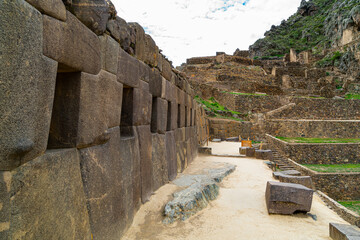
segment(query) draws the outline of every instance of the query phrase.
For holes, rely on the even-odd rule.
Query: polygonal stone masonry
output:
[[[118,62],[118,58],[120,46],[113,38],[108,35],[104,34],[106,35],[99,36],[100,41],[101,45],[101,68],[107,71],[116,75],[117,74]]]
[[[123,49],[119,49],[118,63],[117,76],[117,80],[121,83],[129,87],[135,87],[133,88],[139,87],[140,75],[140,65],[139,61],[135,58],[126,53]]]

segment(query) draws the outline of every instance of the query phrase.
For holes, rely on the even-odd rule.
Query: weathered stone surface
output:
[[[144,203],[149,200],[153,192],[152,187],[152,135],[150,131],[150,126],[138,126],[137,129],[138,140],[139,140],[140,159],[141,187],[141,197],[142,203]]]
[[[117,18],[109,20],[107,24],[107,30],[110,32],[111,36],[119,42],[122,49],[124,49],[127,53],[132,54],[134,54],[135,50],[134,51],[136,37],[133,29],[129,26],[125,20],[117,16],[115,17]]]
[[[157,69],[153,68],[152,68],[150,72],[149,86],[150,92],[154,97],[160,97],[162,96],[163,84],[162,78],[159,71]]]
[[[66,20],[66,10],[65,6],[61,0],[26,0],[27,2],[36,8],[41,12],[58,19],[64,21]]]
[[[246,155],[246,149],[249,147],[240,147],[239,150],[239,154],[244,155]]]
[[[159,98],[153,98],[152,101],[152,108],[151,127],[151,131],[154,133],[158,133],[163,134],[166,132],[167,122],[168,107],[168,103],[166,100]]]
[[[121,159],[120,147],[120,130],[118,126],[109,130],[110,140],[105,144],[83,149],[80,150],[81,162],[81,170],[90,218],[91,231],[93,235],[94,239],[119,239],[125,228],[125,222],[124,207],[125,197],[123,189],[123,172],[124,163]]]
[[[302,175],[301,174],[299,171],[295,170],[287,170],[285,171],[273,172],[273,176],[275,179],[279,179],[279,176],[282,175],[298,176]]]
[[[359,240],[360,238],[360,229],[357,227],[353,225],[343,224],[333,223],[329,223],[329,234],[332,239],[337,240]]]
[[[1,50],[0,63],[1,67],[0,82],[0,152],[0,170],[10,170],[38,156],[46,150],[47,140],[51,117],[51,112],[55,86],[57,63],[52,60],[42,56],[42,17],[40,13],[23,0],[16,0],[12,1],[0,1],[0,15],[1,29],[0,40]]]
[[[176,150],[175,135],[174,131],[167,131],[165,135],[165,148],[166,150],[165,154],[167,162],[168,168],[168,179],[171,181],[175,179],[177,175],[177,167]]]
[[[110,0],[72,0],[67,3],[67,8],[85,25],[98,35],[102,35],[105,32],[107,23],[109,19],[113,19],[116,15],[116,11],[114,6]]]
[[[129,25],[134,31],[136,37],[135,44],[135,56],[139,59],[143,61],[144,60],[145,52],[145,32],[143,28],[137,23],[129,23]]]
[[[140,207],[141,205],[141,165],[139,144],[139,140],[138,136],[137,129],[136,127],[133,127],[134,137],[134,143],[130,142],[130,146],[134,148],[132,161],[133,171],[133,197],[134,215]]]
[[[185,123],[186,119],[185,121],[186,118],[185,107],[184,105],[178,104],[178,128],[182,128],[186,126],[185,124],[186,122]]]
[[[255,157],[255,150],[257,149],[253,148],[246,148],[245,153],[246,156],[249,157]]]
[[[0,171],[0,206],[2,206],[0,209],[0,239],[9,239],[10,222],[11,210],[10,203],[11,181],[11,172],[9,171]]]
[[[134,91],[133,113],[133,124],[134,126],[145,125],[149,125],[151,124],[152,104],[152,97],[150,93],[142,88],[136,88],[132,91]]]
[[[102,143],[108,140],[108,133],[106,129],[120,125],[120,120],[122,100],[122,84],[116,81],[116,76],[105,71],[101,71],[99,75],[92,75],[84,73],[66,73],[58,74],[53,113],[51,124],[49,139],[49,148],[76,147],[80,148],[96,144]]]
[[[164,134],[152,134],[152,173],[153,171],[152,177],[153,175],[152,181],[153,191],[155,191],[163,185],[167,183],[169,179],[168,178],[168,165],[166,157],[166,151],[165,147],[166,143],[166,138]]]
[[[164,212],[165,218],[163,221],[165,223],[172,223],[177,220],[185,220],[207,206],[209,202],[217,198],[219,191],[219,186],[215,183],[221,182],[224,178],[235,170],[235,165],[227,164],[225,167],[216,169],[211,169],[207,171],[206,175],[185,175],[178,179],[173,182],[175,184],[182,187],[188,187],[181,191],[174,193],[174,199],[166,204]]]
[[[273,158],[272,151],[270,150],[255,150],[255,157],[258,159],[268,160],[272,160]]]
[[[154,67],[158,66],[158,59],[160,55],[159,52],[159,48],[157,47],[155,42],[150,35],[146,34],[145,35],[145,52],[144,59],[139,59],[142,60],[147,64],[152,67]]]
[[[76,149],[66,149],[48,151],[44,155],[33,160],[11,172],[11,189],[9,193],[11,197],[11,216],[10,221],[9,239],[17,239],[21,238],[26,239],[90,239],[91,235],[84,191],[81,177],[80,168],[79,156]]]
[[[310,211],[312,203],[313,191],[310,189],[298,184],[273,182],[269,181],[267,185],[265,196],[268,213],[279,214],[292,214],[297,211],[308,212]]]
[[[171,124],[170,128],[171,130],[175,130],[178,126],[178,104],[175,102],[171,102]]]
[[[170,63],[167,59],[163,59],[162,62],[162,74],[166,80],[170,81],[172,77],[172,67]]]
[[[101,68],[101,52],[100,41],[97,36],[83,25],[77,18],[67,11],[66,23],[47,16],[43,16],[43,27],[44,29],[43,34],[44,38],[43,47],[43,54],[59,62],[59,71],[66,72],[83,71],[92,74],[98,74]]]
[[[127,86],[132,87],[138,87],[139,85],[140,77],[139,72],[140,64],[139,66],[139,61],[125,52],[124,50],[120,49],[119,50],[119,56],[118,65],[117,80]]]
[[[150,84],[149,81],[150,83],[150,78],[152,69],[147,65],[144,63],[140,61],[139,62],[139,70],[140,80],[141,80]]]
[[[111,73],[116,74],[117,74],[118,62],[119,49],[120,47],[118,43],[112,38],[106,34],[102,36],[99,36],[101,44],[101,68]]]
[[[292,183],[299,184],[311,189],[313,188],[312,180],[310,176],[293,176],[284,174],[280,174],[279,177],[279,181],[281,182],[288,183]]]

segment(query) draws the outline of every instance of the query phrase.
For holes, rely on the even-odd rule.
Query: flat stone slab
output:
[[[166,204],[164,212],[165,218],[163,221],[166,224],[172,223],[179,219],[183,221],[185,220],[207,206],[210,201],[216,199],[219,193],[219,186],[216,184],[222,181],[224,177],[236,170],[236,166],[231,164],[226,164],[223,168],[209,169],[205,169],[204,172],[206,173],[199,175],[185,175],[173,181],[174,184],[181,187],[186,187],[185,189],[180,191],[173,194],[174,199]]]
[[[265,195],[267,208],[269,214],[286,214],[290,215],[298,211],[303,212],[309,212],[311,208],[313,195],[313,190],[299,184],[287,183],[276,182],[268,181]]]
[[[331,238],[335,240],[360,240],[360,229],[357,227],[353,225],[344,224],[330,223],[329,224],[329,233]]]
[[[279,177],[280,182],[289,183],[293,183],[302,185],[309,188],[312,188],[313,186],[312,180],[310,176],[293,176],[284,174],[280,174]]]
[[[219,139],[213,139],[212,142],[221,142],[223,140]]]
[[[273,176],[275,179],[279,179],[279,176],[282,175],[300,176],[302,174],[299,171],[295,170],[287,170],[285,171],[273,172]]]

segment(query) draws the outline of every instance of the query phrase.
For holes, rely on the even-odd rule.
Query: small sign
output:
[[[244,147],[252,147],[252,141],[250,140],[242,140],[241,142],[241,146]]]

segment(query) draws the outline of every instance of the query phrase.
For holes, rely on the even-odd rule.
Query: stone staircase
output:
[[[276,167],[283,171],[290,170],[295,170],[295,168],[291,166],[286,158],[281,155],[278,151],[274,150],[272,150],[273,154],[273,160],[272,160],[276,165]]]

